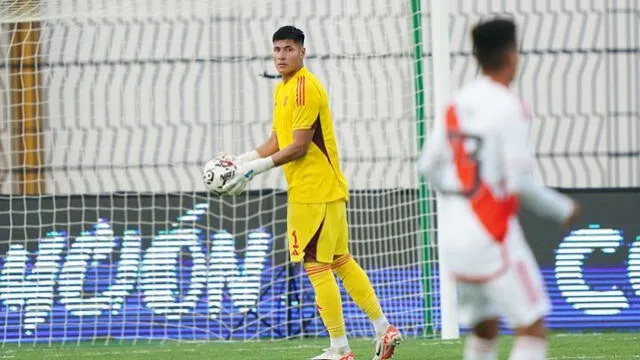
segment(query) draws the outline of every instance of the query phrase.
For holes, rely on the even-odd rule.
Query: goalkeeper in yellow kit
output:
[[[284,26],[273,34],[273,59],[278,72],[282,75],[282,80],[275,89],[272,133],[269,139],[253,151],[237,156],[225,156],[238,165],[238,171],[223,187],[223,193],[240,194],[253,176],[278,166],[282,166],[288,185],[287,229],[290,257],[293,262],[303,261],[305,270],[314,289],[319,313],[329,333],[331,346],[322,354],[312,359],[343,360],[355,359],[347,341],[340,294],[334,272],[340,277],[346,290],[354,301],[371,318],[376,334],[376,344],[374,360],[391,359],[396,346],[402,339],[398,329],[390,325],[382,311],[376,295],[366,274],[349,253],[346,203],[348,199],[347,183],[340,168],[337,145],[327,97],[324,88],[315,76],[304,67],[304,32],[292,26]]]

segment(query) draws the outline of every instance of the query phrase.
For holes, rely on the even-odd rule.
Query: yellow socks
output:
[[[351,298],[368,316],[372,322],[377,336],[381,336],[387,329],[389,324],[383,313],[378,299],[366,273],[348,253],[338,258],[331,264],[313,262],[303,264],[314,290],[318,309],[323,322],[331,338],[331,346],[337,348],[348,347],[344,322],[340,292],[333,271],[342,279],[343,285]]]
[[[367,275],[364,270],[360,267],[350,254],[345,254],[335,260],[331,266],[335,272],[342,280],[343,285],[352,299],[368,316],[370,320],[375,321],[384,318],[378,299]]]
[[[335,338],[343,338],[346,343],[345,330],[340,292],[330,264],[318,263],[305,263],[304,266],[315,293],[316,301],[321,318],[333,342]]]

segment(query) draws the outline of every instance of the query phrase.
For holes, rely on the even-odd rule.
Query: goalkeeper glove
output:
[[[255,160],[261,158],[257,151],[253,150],[242,154],[236,155],[230,154],[226,152],[219,152],[215,158],[231,161],[237,164],[240,164],[249,161]]]
[[[237,195],[243,192],[247,185],[253,178],[254,176],[264,172],[274,167],[274,162],[270,156],[265,158],[261,158],[247,162],[243,164],[238,164],[238,168],[234,176],[223,186],[222,191],[224,193],[232,195]]]

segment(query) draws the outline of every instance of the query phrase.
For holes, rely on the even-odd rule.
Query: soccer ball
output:
[[[235,174],[237,170],[236,164],[232,161],[220,158],[209,161],[205,166],[203,172],[203,180],[205,185],[208,190],[218,195],[222,195],[222,188]]]

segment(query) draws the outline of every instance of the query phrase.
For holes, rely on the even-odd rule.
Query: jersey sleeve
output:
[[[295,98],[295,102],[292,123],[292,130],[298,130],[309,129],[313,127],[319,116],[320,109],[322,98],[320,90],[305,77],[301,76],[297,80]]]
[[[427,179],[436,190],[443,190],[446,180],[444,166],[447,159],[447,137],[443,119],[438,118],[434,123],[429,135],[425,142],[417,164],[419,173]]]
[[[525,117],[522,107],[519,103],[518,106],[514,106],[506,112],[505,118],[500,127],[501,141],[501,152],[505,170],[507,191],[516,194],[522,204],[540,216],[550,218],[557,221],[563,221],[569,217],[573,210],[573,203],[569,197],[547,187],[534,175],[535,163],[533,155],[528,144],[529,122]]]

